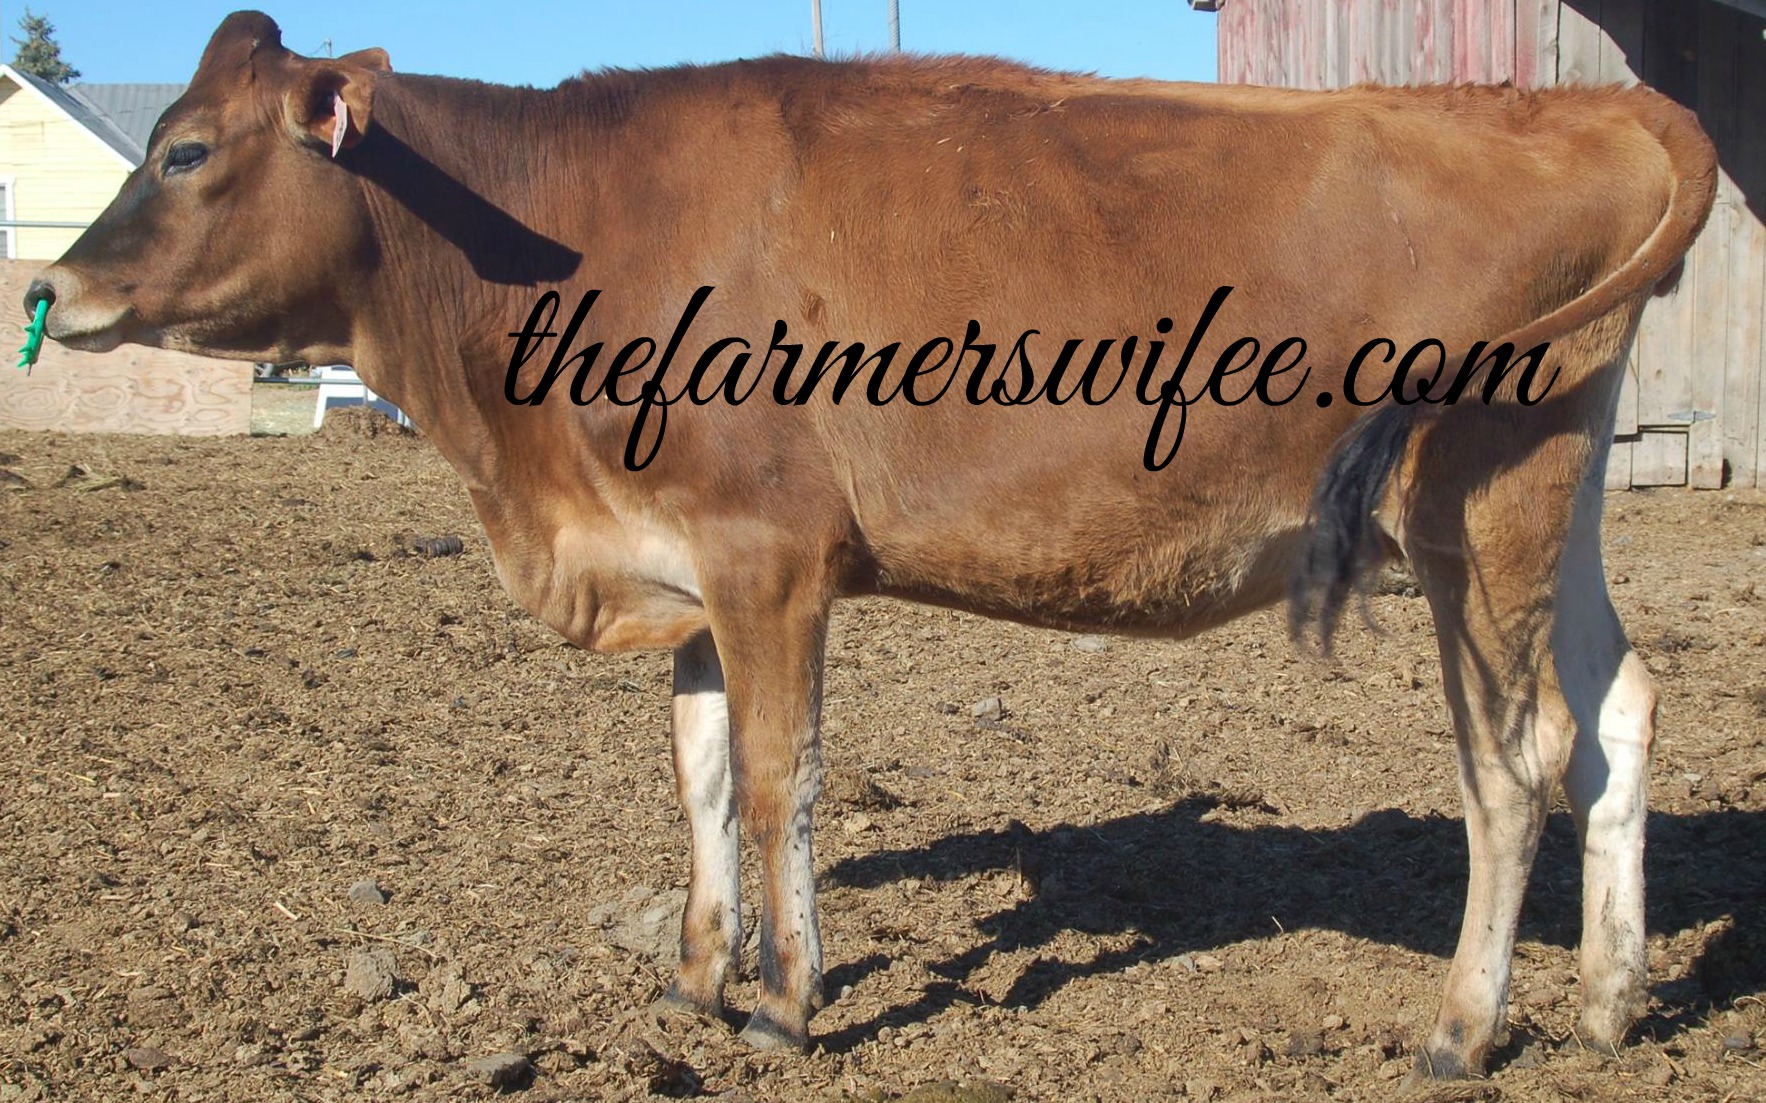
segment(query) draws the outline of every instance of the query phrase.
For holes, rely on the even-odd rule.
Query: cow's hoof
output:
[[[1620,1049],[1633,1022],[1640,1016],[1632,1013],[1628,1008],[1616,1014],[1599,1015],[1587,1010],[1579,1017],[1577,1035],[1581,1048],[1605,1057],[1618,1058]]]
[[[1481,1070],[1473,1067],[1462,1057],[1449,1051],[1426,1048],[1419,1052],[1411,1072],[1404,1082],[1405,1090],[1411,1092],[1425,1090],[1444,1081],[1466,1080],[1477,1077]]]
[[[764,1011],[756,1011],[740,1034],[741,1040],[752,1048],[761,1051],[771,1051],[802,1052],[807,1050],[809,1042],[807,1030],[794,1030],[780,1023]]]
[[[683,991],[676,981],[652,1004],[650,1010],[653,1016],[668,1014],[686,1015],[722,1023],[726,1019],[721,999],[700,998]]]

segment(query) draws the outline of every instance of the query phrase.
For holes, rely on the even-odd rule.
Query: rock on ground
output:
[[[350,887],[347,895],[350,900],[361,903],[378,904],[385,904],[388,898],[384,890],[372,879],[366,879],[357,882]]]
[[[466,1062],[465,1069],[470,1078],[494,1089],[502,1090],[522,1086],[532,1079],[534,1068],[524,1054],[508,1052],[473,1059]]]
[[[378,948],[354,952],[349,960],[344,981],[344,989],[365,1001],[371,1002],[387,998],[392,994],[399,980],[397,961],[392,951]]]

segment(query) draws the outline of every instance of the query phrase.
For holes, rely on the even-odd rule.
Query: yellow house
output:
[[[33,260],[55,260],[104,209],[131,170],[142,162],[152,127],[162,111],[183,92],[183,84],[78,84],[64,88],[0,63],[0,257]]]

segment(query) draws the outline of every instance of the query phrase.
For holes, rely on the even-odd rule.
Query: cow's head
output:
[[[376,77],[389,68],[384,51],[366,50],[335,59],[306,59],[283,48],[277,24],[261,13],[243,12],[228,16],[210,40],[188,90],[158,120],[143,164],[131,174],[111,204],[63,256],[29,286],[24,305],[30,314],[39,299],[48,299],[47,335],[73,348],[103,352],[125,341],[243,359],[339,358],[350,345],[349,297],[377,259],[361,189],[342,163],[370,131]]]

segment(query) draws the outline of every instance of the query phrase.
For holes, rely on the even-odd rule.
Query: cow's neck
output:
[[[496,433],[510,338],[542,289],[569,281],[581,264],[581,254],[563,242],[556,212],[562,197],[587,190],[580,168],[590,155],[565,128],[580,118],[552,106],[553,93],[434,78],[399,77],[376,92],[374,139],[360,147],[360,174],[379,249],[376,272],[364,289],[357,324],[358,370],[368,384],[407,411],[474,489],[488,489],[496,483]],[[548,215],[555,225],[538,225]]]

